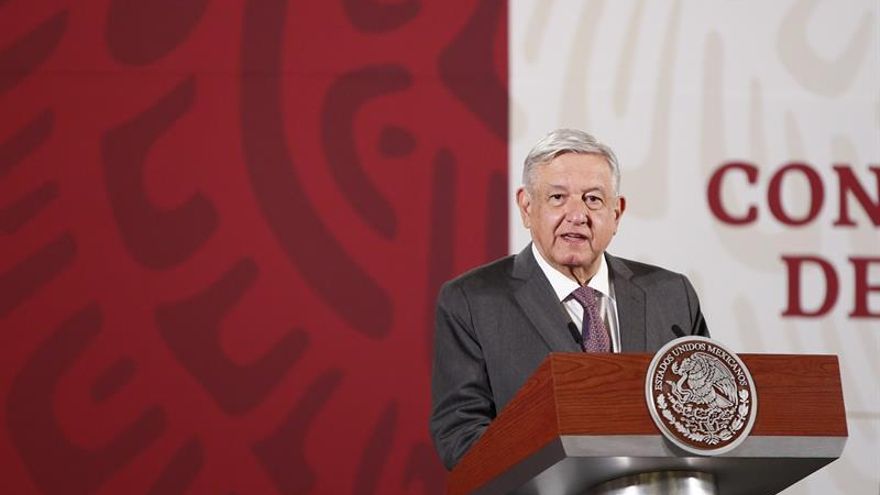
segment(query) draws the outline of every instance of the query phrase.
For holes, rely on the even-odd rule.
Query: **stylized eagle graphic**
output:
[[[674,395],[683,403],[692,403],[712,407],[727,408],[736,404],[737,400],[735,381],[733,374],[717,357],[701,352],[696,352],[679,363],[673,363],[672,371],[681,377],[677,382],[666,381],[671,387]]]

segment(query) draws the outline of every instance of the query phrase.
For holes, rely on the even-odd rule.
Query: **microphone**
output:
[[[572,337],[579,347],[583,349],[583,338],[581,333],[578,329],[574,322],[569,321],[568,325],[568,329]]]
[[[683,337],[687,334],[681,329],[681,327],[676,324],[673,324],[671,328],[672,332],[679,338]]]

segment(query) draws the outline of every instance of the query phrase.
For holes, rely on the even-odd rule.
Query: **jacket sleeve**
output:
[[[681,275],[684,285],[692,324],[690,330],[691,335],[710,337],[706,322],[700,308],[700,303],[695,290],[688,278],[683,275]]]
[[[430,431],[437,451],[447,469],[452,469],[473,443],[477,440],[496,414],[495,407],[482,349],[474,327],[467,296],[461,286],[454,281],[444,285],[438,298],[436,310],[432,374],[432,409],[430,421]]]

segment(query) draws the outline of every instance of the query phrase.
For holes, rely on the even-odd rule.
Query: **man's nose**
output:
[[[566,206],[566,220],[575,224],[581,224],[589,222],[589,213],[585,204],[581,201],[570,201]]]

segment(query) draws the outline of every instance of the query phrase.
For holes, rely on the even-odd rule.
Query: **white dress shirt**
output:
[[[616,302],[613,287],[610,281],[607,263],[603,253],[598,272],[593,276],[586,286],[594,289],[600,293],[600,312],[610,335],[612,352],[620,352],[620,338]],[[584,310],[582,305],[570,295],[579,287],[578,283],[551,266],[541,255],[533,242],[532,244],[532,252],[539,266],[550,283],[557,297],[566,309],[579,331],[583,332],[583,322]]]

